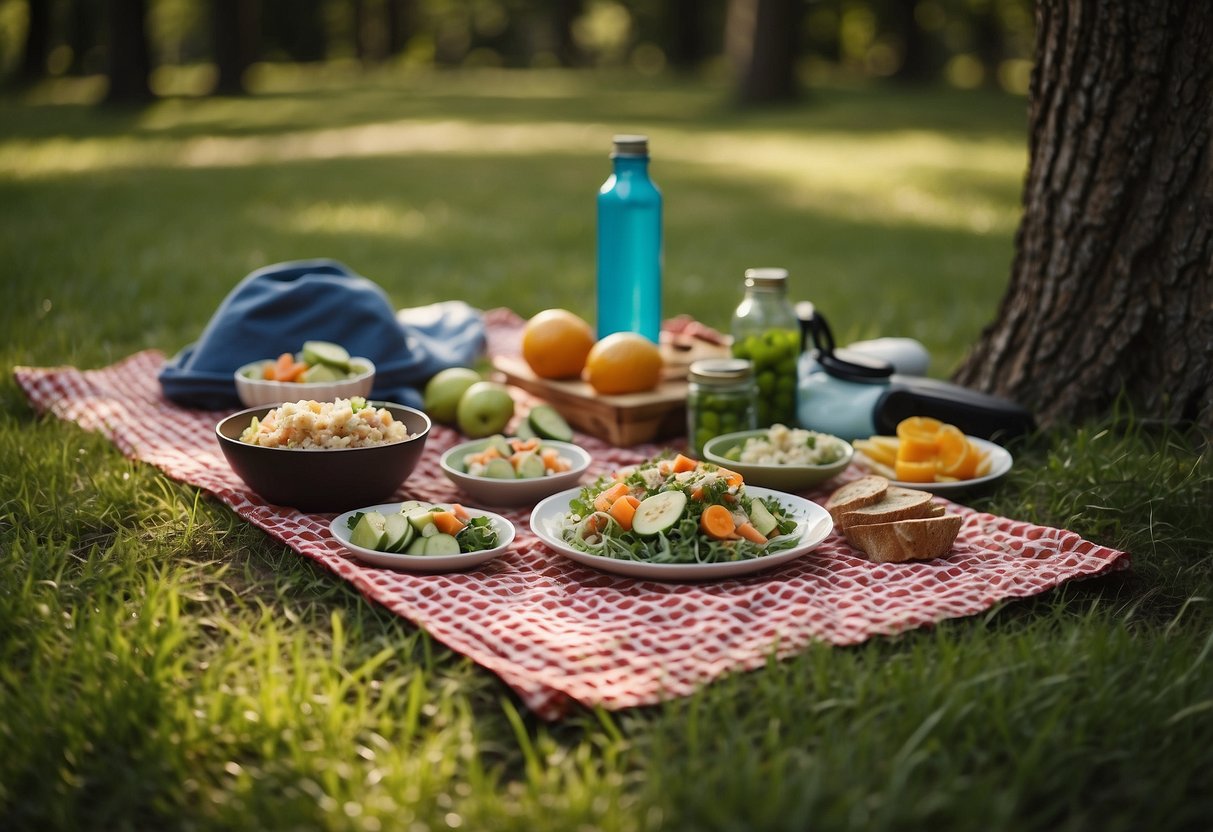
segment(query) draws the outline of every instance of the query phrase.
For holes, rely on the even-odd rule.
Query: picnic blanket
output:
[[[1129,566],[1128,554],[1083,540],[1078,534],[948,505],[965,518],[952,555],[944,559],[902,564],[874,564],[861,556],[836,532],[814,551],[781,567],[741,578],[697,583],[665,583],[614,576],[575,563],[550,550],[529,530],[529,508],[500,511],[518,527],[510,552],[468,573],[414,574],[366,566],[350,558],[328,530],[331,515],[310,515],[264,503],[230,470],[213,435],[216,422],[227,413],[185,409],[165,400],[156,378],[166,358],[158,351],[144,351],[102,369],[17,367],[13,374],[35,408],[107,436],[126,456],[155,465],[171,477],[207,491],[278,540],[352,584],[367,597],[429,632],[434,638],[497,674],[538,716],[557,720],[574,703],[611,709],[648,705],[689,694],[713,679],[796,654],[814,641],[846,646],[986,610],[1002,600],[1036,595],[1071,579],[1096,575]],[[450,428],[434,426],[420,464],[398,493],[397,498],[474,504],[444,477],[437,463],[441,453],[464,438]],[[651,457],[665,446],[614,447],[580,434],[575,439],[595,458],[586,479]],[[516,349],[521,319],[509,310],[492,310],[485,314],[489,353]],[[517,390],[521,413],[530,400]],[[803,495],[823,502],[827,491]]]

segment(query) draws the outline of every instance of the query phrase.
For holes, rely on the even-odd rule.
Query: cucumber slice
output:
[[[406,515],[417,509],[429,510],[433,508],[433,504],[418,500],[406,500],[401,504],[399,513]]]
[[[676,524],[684,512],[687,502],[687,496],[683,491],[671,490],[652,495],[640,502],[633,518],[633,531],[642,536],[651,536],[667,530]]]
[[[556,441],[570,442],[573,438],[573,431],[567,422],[555,408],[549,405],[537,405],[528,412],[527,421],[538,437]]]
[[[350,541],[353,545],[372,550],[380,550],[386,536],[385,527],[385,518],[381,513],[372,511],[363,514],[352,531]]]
[[[434,522],[433,513],[429,508],[416,508],[407,513],[406,516],[408,521],[418,535],[423,536],[428,536],[437,532]]]
[[[494,458],[486,464],[483,476],[498,479],[512,479],[516,478],[515,469],[508,459],[498,458]]]
[[[321,383],[338,381],[347,378],[345,373],[330,365],[319,363],[311,366],[303,373],[301,381],[305,383]]]
[[[425,555],[428,538],[418,535],[410,542],[404,553],[410,555]]]
[[[344,373],[349,371],[350,354],[342,346],[330,342],[320,341],[307,341],[303,343],[302,354],[303,361],[309,364],[324,364],[335,368]]]
[[[500,434],[496,434],[489,437],[487,441],[486,448],[494,448],[502,457],[507,458],[512,455],[513,449],[504,435]]]
[[[528,419],[522,419],[519,422],[513,434],[516,438],[525,440],[526,439],[536,438],[537,434],[530,424]]]
[[[405,549],[415,536],[415,531],[404,514],[394,513],[385,516],[385,538],[383,544],[383,551],[399,553]]]
[[[460,553],[460,545],[454,536],[444,533],[438,533],[426,539],[425,550],[425,555],[455,555]]]
[[[546,472],[546,467],[541,457],[533,451],[527,451],[519,459],[516,469],[516,476],[519,478],[536,478],[543,477]]]
[[[753,499],[751,503],[749,515],[751,524],[762,534],[769,537],[771,532],[777,527],[778,521],[760,499]]]

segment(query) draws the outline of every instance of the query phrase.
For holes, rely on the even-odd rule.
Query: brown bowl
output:
[[[422,454],[432,424],[425,413],[403,405],[385,402],[370,402],[373,406],[387,409],[413,436],[405,441],[369,447],[337,449],[297,449],[265,447],[242,442],[238,439],[254,417],[262,418],[279,404],[253,407],[228,416],[216,425],[216,435],[223,453],[233,470],[251,489],[268,502],[309,512],[330,513],[381,503],[388,499],[413,471]]]

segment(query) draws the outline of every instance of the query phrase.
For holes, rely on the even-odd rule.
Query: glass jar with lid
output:
[[[757,427],[767,427],[777,423],[792,427],[797,425],[797,366],[801,343],[799,320],[787,295],[788,271],[782,268],[752,268],[745,271],[745,293],[733,316],[731,330],[733,338],[732,355],[751,362],[757,390]]]
[[[696,457],[702,458],[704,445],[711,439],[722,434],[756,429],[756,388],[749,360],[732,358],[698,359],[691,363],[688,372],[687,429],[690,449]]]

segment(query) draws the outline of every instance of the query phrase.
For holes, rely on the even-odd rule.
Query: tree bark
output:
[[[256,30],[256,11],[255,4],[246,0],[211,0],[212,52],[217,71],[216,83],[212,93],[220,95],[243,95],[246,91],[244,76],[255,56]]]
[[[666,56],[669,66],[678,72],[690,72],[697,69],[707,57],[707,47],[704,35],[704,13],[703,4],[697,0],[666,0],[662,5],[662,32]]]
[[[47,65],[50,50],[51,30],[51,0],[28,0],[28,23],[16,82],[22,85],[35,83],[45,78],[48,72]]]
[[[1210,143],[1213,133],[1213,4],[1178,0],[1118,4],[1085,0],[1041,0],[1037,7],[1036,64],[1029,92],[1030,162],[1010,284],[997,315],[954,377],[962,384],[1014,398],[1032,409],[1043,427],[1078,421],[1107,411],[1123,395],[1138,417],[1213,426],[1213,173],[1210,168]]]
[[[105,103],[114,104],[143,103],[153,98],[149,83],[151,65],[150,50],[146,30],[146,0],[110,0],[107,4],[109,40],[107,50],[109,87]]]
[[[799,96],[799,88],[796,73],[796,63],[799,53],[799,42],[801,7],[798,0],[729,0],[726,18],[725,45],[737,77],[735,94],[741,104],[759,104],[791,101]]]

